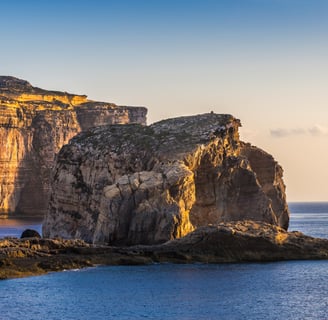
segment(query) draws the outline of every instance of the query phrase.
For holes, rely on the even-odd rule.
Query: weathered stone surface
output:
[[[328,259],[328,240],[315,238],[307,236],[299,232],[288,232],[280,227],[261,222],[247,221],[235,221],[237,222],[223,223],[213,226],[207,226],[201,227],[181,239],[175,239],[161,245],[153,246],[136,246],[125,249],[128,252],[137,252],[139,255],[151,257],[155,262],[193,262],[216,263],[256,261],[258,262],[288,260],[324,259]]]
[[[53,91],[49,91],[34,87],[26,81],[10,77],[0,77],[0,214],[5,215],[15,212],[27,215],[44,215],[49,202],[50,182],[51,171],[57,154],[62,146],[68,142],[72,137],[82,130],[87,130],[95,126],[116,123],[138,123],[145,124],[147,109],[140,107],[132,107],[116,106],[116,104],[91,101],[85,96]]]
[[[148,264],[161,262],[182,263],[188,263],[199,262],[203,263],[254,262],[277,261],[283,260],[328,259],[328,239],[318,239],[306,236],[299,232],[287,232],[280,227],[269,224],[250,221],[237,221],[228,223],[222,223],[216,226],[207,226],[201,227],[182,238],[169,241],[163,244],[146,246],[142,245],[127,247],[118,247],[91,245],[79,240],[21,239],[8,239],[0,240],[0,279],[40,274],[51,271],[59,271],[65,269],[79,268],[102,264],[107,265],[127,265]]]
[[[263,192],[270,198],[272,202],[271,204],[274,211],[279,225],[286,229],[288,228],[289,220],[288,208],[286,198],[285,190],[285,186],[282,179],[283,174],[283,170],[281,166],[276,162],[272,156],[264,151],[249,144],[242,144],[241,155],[245,156],[249,161],[250,165],[254,171],[257,175],[257,179],[262,187]]]
[[[282,169],[271,156],[259,149],[239,141],[238,128],[241,122],[230,115],[221,115],[212,113],[195,116],[164,120],[148,127],[137,125],[115,125],[96,128],[75,137],[59,153],[52,183],[53,191],[48,212],[43,227],[45,237],[79,238],[92,243],[108,243],[124,245],[159,243],[184,236],[199,227],[226,221],[251,220],[267,222],[287,229],[289,216],[282,177]]]

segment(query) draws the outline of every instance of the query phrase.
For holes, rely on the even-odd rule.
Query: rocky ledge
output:
[[[149,264],[161,262],[182,263],[264,262],[285,260],[318,259],[328,259],[328,239],[320,239],[306,236],[299,232],[288,232],[280,227],[261,222],[247,221],[237,221],[232,223],[223,223],[216,226],[207,226],[201,227],[182,238],[169,241],[163,244],[146,246],[142,245],[127,247],[118,247],[88,244],[81,240],[66,240],[33,238],[21,239],[5,239],[0,241],[0,278],[3,279],[43,274],[52,271],[60,271],[66,269],[80,268],[98,265],[132,265]]]

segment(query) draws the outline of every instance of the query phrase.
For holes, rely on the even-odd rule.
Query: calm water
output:
[[[42,219],[40,218],[14,218],[6,219],[0,218],[0,239],[6,237],[6,236],[11,237],[15,237],[19,238],[24,230],[29,229],[33,229],[37,231],[41,234],[42,232],[42,225],[41,227]]]
[[[178,265],[166,264],[162,265],[103,267],[49,274],[45,276],[10,280],[0,282],[0,319],[24,319],[29,320],[54,319],[176,319],[328,319],[328,261],[294,261],[290,262],[210,265]],[[291,222],[291,230],[298,229],[308,234],[324,237],[328,236],[328,203],[318,203],[314,204],[291,204],[292,217]]]
[[[289,229],[290,231],[295,230],[301,231],[304,233],[315,237],[328,238],[328,202],[315,202],[313,203],[289,203],[289,207],[291,214],[290,224]]]

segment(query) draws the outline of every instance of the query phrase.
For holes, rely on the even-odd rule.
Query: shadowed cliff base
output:
[[[168,262],[173,263],[218,263],[253,262],[263,262],[287,260],[328,259],[328,240],[309,237],[299,232],[287,232],[282,228],[265,223],[250,221],[241,221],[213,226],[202,227],[182,238],[170,241],[160,245],[123,247],[103,246],[92,245],[79,240],[67,240],[30,238],[26,239],[10,239],[0,240],[0,278],[4,279],[42,274],[52,271],[57,271],[101,265],[136,265]]]

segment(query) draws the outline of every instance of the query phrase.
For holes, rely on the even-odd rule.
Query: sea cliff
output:
[[[128,245],[144,244],[151,245],[183,237],[199,228],[226,222],[245,220],[264,222],[288,229],[289,215],[282,175],[284,171],[271,155],[256,147],[239,140],[240,121],[232,116],[212,113],[164,120],[148,126],[142,126],[137,124],[104,126],[91,129],[76,136],[60,150],[54,170],[50,203],[43,227],[43,235],[50,238],[81,239],[89,243],[99,244]]]
[[[87,130],[93,127],[107,124],[146,123],[146,108],[138,107],[118,106],[112,103],[97,102],[90,100],[84,95],[77,95],[64,92],[50,91],[34,87],[26,81],[12,77],[0,76],[0,215],[5,216],[14,213],[26,216],[43,216],[48,206],[50,191],[50,179],[56,156],[63,145],[79,132]]]

